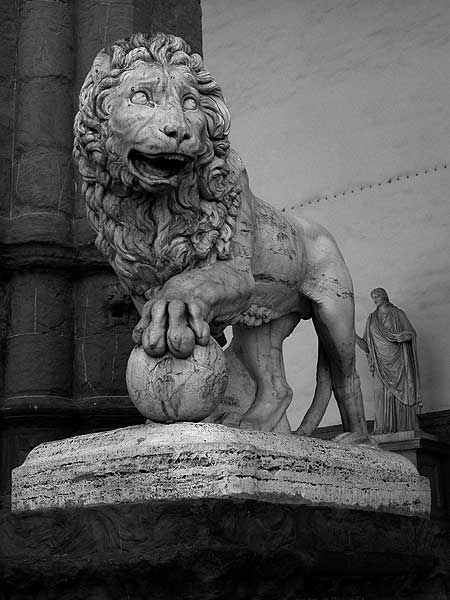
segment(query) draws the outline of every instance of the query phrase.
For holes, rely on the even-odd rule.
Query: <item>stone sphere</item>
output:
[[[212,337],[209,345],[205,347],[196,345],[193,354],[186,359],[177,358],[168,353],[158,358],[150,357],[141,346],[136,346],[132,351],[129,358],[126,373],[127,388],[132,401],[142,415],[155,422],[162,423],[171,423],[183,421],[200,421],[211,415],[222,398],[227,384],[228,374],[225,355],[216,341]]]

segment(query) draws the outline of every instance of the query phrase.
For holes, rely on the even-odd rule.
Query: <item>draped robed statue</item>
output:
[[[376,288],[370,293],[377,309],[368,316],[363,337],[356,335],[356,344],[366,352],[374,384],[375,415],[374,434],[380,434],[411,430],[416,430],[420,428],[417,415],[422,404],[421,399],[416,342],[416,332],[404,312],[390,302],[387,292],[382,288]]]

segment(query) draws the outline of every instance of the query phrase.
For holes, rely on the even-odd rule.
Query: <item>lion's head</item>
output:
[[[140,294],[163,283],[174,274],[201,265],[228,258],[240,196],[238,178],[241,167],[239,160],[230,150],[228,138],[230,118],[221,90],[209,73],[204,70],[201,57],[192,53],[187,43],[172,35],[158,34],[152,37],[138,33],[128,39],[119,41],[98,54],[82,87],[74,129],[75,134],[74,153],[82,178],[89,219],[97,233],[96,244],[108,258],[119,277],[132,294]]]

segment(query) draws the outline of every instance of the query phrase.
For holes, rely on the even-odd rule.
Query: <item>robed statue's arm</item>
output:
[[[365,336],[361,337],[355,333],[355,341],[359,348],[363,350],[366,353],[370,371],[373,375],[375,368],[373,358],[371,355],[369,345],[367,341],[368,340],[370,323],[370,316],[369,316],[366,323],[364,335]]]
[[[369,348],[367,342],[361,337],[357,334],[355,334],[355,341],[358,347],[363,350],[366,354],[369,354]]]
[[[398,309],[400,324],[402,329],[394,334],[392,335],[397,343],[400,343],[412,341],[416,337],[416,333],[412,325],[404,312],[400,309]]]

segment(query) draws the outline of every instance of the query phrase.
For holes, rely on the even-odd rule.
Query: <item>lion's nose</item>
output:
[[[189,139],[191,137],[189,132],[185,124],[181,123],[175,123],[166,123],[160,130],[168,137],[176,139],[179,142]]]

